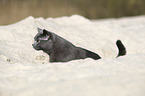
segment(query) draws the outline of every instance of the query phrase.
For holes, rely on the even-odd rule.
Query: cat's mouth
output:
[[[32,44],[33,48],[36,50],[41,50],[41,48],[37,46],[34,45],[36,44]]]

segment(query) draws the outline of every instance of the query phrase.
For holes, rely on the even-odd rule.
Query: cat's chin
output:
[[[34,49],[37,50],[43,50],[37,47],[33,46]]]
[[[34,49],[38,51],[42,49]]]

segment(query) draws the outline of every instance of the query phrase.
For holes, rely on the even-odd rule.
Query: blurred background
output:
[[[145,13],[145,0],[0,0],[0,25],[4,25],[14,23],[29,16],[38,17],[43,17],[45,18],[52,17],[69,16],[74,14],[78,14],[90,19],[110,18],[115,18],[127,16],[144,15]]]

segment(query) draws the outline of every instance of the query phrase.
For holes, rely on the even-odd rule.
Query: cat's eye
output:
[[[40,40],[37,40],[37,42],[40,42]]]

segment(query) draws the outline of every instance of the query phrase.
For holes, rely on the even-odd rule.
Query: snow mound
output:
[[[0,26],[0,96],[47,96],[48,94],[51,96],[117,96],[144,96],[145,84],[145,49],[144,51],[145,43],[145,16],[131,17],[116,19],[96,20],[92,21],[78,15],[74,15],[69,17],[49,18],[45,19],[41,17],[39,18],[35,18],[31,16],[17,23],[5,26]],[[37,27],[44,28],[57,34],[71,42],[76,46],[85,48],[94,52],[100,55],[103,59],[97,61],[90,59],[80,60],[76,60],[65,63],[49,63],[49,56],[41,51],[37,51],[33,49],[32,44],[34,42],[33,38],[37,33]],[[115,44],[118,39],[122,41],[125,46],[127,50],[127,55],[119,58],[114,58],[118,55],[118,50]]]

